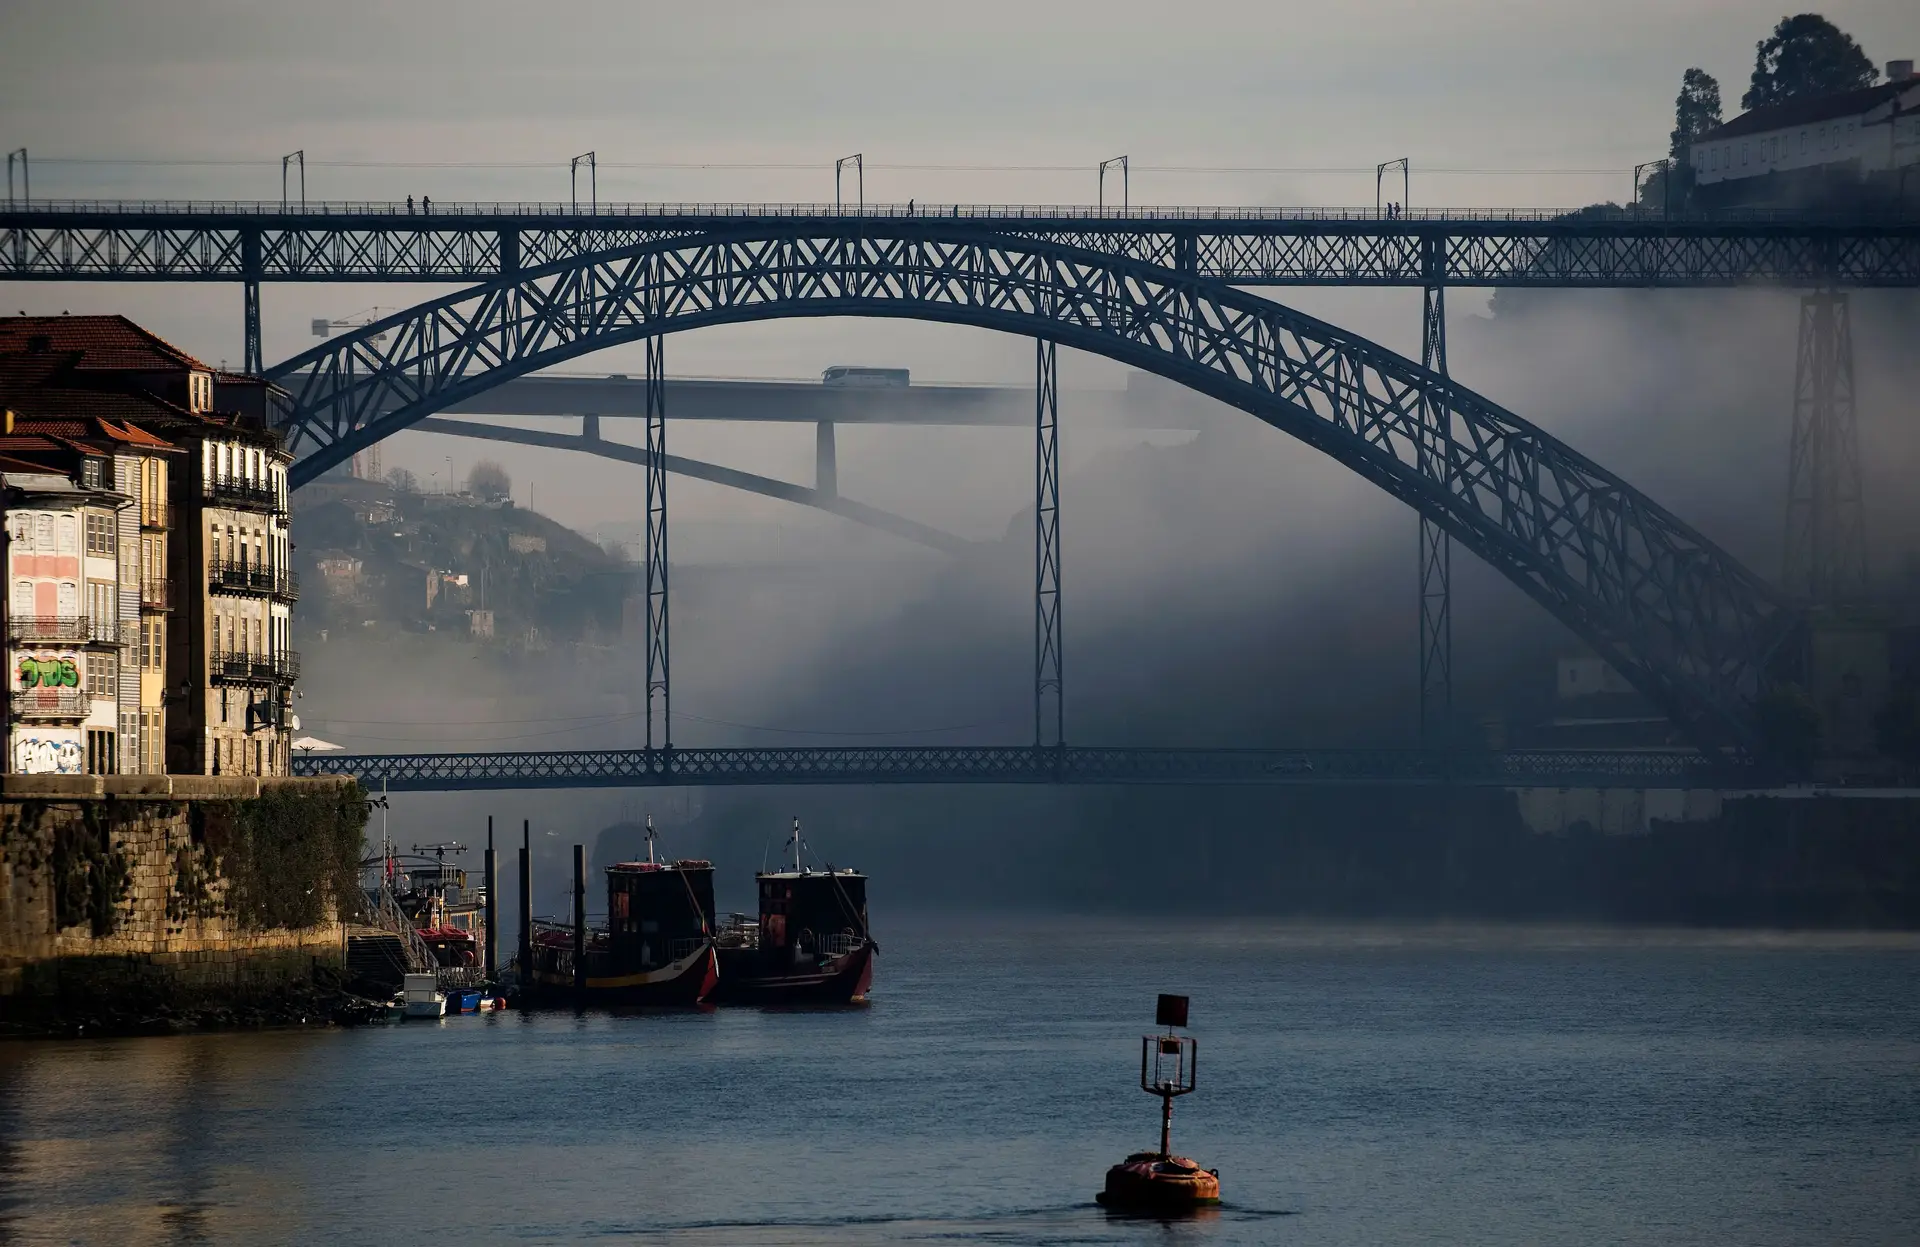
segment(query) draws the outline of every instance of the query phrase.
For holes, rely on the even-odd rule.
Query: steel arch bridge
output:
[[[1073,245],[971,231],[962,221],[853,219],[835,224],[761,222],[564,259],[427,302],[306,352],[268,371],[295,387],[284,427],[301,484],[377,440],[502,381],[613,345],[704,327],[787,316],[909,317],[1000,330],[1105,356],[1241,408],[1323,452],[1414,508],[1504,574],[1592,646],[1703,746],[1757,747],[1751,705],[1799,618],[1768,585],[1685,523],[1599,464],[1491,401],[1376,344],[1223,282]]]

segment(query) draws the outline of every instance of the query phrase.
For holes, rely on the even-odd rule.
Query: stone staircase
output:
[[[371,997],[383,998],[401,990],[404,975],[412,969],[406,945],[398,935],[378,927],[357,926],[349,929],[346,944],[346,969],[349,983],[357,993]]]

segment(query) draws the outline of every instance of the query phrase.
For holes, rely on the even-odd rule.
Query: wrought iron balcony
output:
[[[300,656],[292,649],[269,653],[214,650],[209,655],[209,675],[215,681],[292,683],[298,679],[301,668]]]
[[[139,509],[141,527],[147,529],[159,529],[170,530],[176,527],[176,508],[171,504],[143,502]]]
[[[208,477],[204,483],[203,493],[206,500],[215,504],[260,511],[282,512],[286,509],[278,491],[271,486],[253,479],[229,476]]]
[[[141,586],[141,607],[146,610],[168,610],[172,608],[170,578],[161,577],[144,580]]]
[[[58,616],[17,615],[9,617],[7,627],[10,640],[26,642],[62,642],[72,644],[94,644],[121,645],[130,643],[138,625],[129,624],[124,626],[117,620],[99,620],[89,616]]]
[[[92,696],[83,689],[78,687],[59,687],[18,690],[11,692],[11,705],[15,717],[22,719],[85,719],[91,711]]]
[[[289,603],[297,600],[299,591],[298,575],[289,570],[259,563],[221,559],[210,561],[208,565],[209,586],[212,590],[270,596]]]

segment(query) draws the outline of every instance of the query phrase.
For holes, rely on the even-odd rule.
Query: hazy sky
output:
[[[104,190],[278,196],[280,154],[305,149],[315,196],[390,194],[564,196],[568,156],[597,149],[607,198],[827,197],[833,157],[860,150],[876,165],[1060,165],[1057,173],[875,168],[869,178],[873,198],[1089,201],[1095,161],[1127,152],[1141,165],[1135,197],[1164,202],[1371,202],[1372,173],[1170,174],[1152,167],[1367,168],[1401,154],[1413,158],[1415,203],[1562,205],[1622,194],[1632,164],[1663,155],[1680,72],[1697,63],[1720,77],[1732,107],[1780,4],[1755,0],[1536,0],[1353,0],[1347,3],[981,0],[941,5],[834,0],[806,3],[433,3],[3,0],[0,21],[0,144],[31,149],[43,194]],[[1879,61],[1920,52],[1920,18],[1910,0],[1846,0],[1823,8]],[[252,169],[61,166],[61,158],[251,159]],[[367,170],[324,165],[348,160],[425,163],[536,162],[538,169]],[[621,167],[651,162],[791,164],[793,169],[685,170]],[[1605,170],[1577,176],[1436,172],[1440,170]]]
[[[305,149],[311,198],[565,198],[569,155],[598,151],[602,199],[830,198],[832,158],[862,150],[873,200],[1091,202],[1098,159],[1131,154],[1136,202],[1371,203],[1376,161],[1411,157],[1414,205],[1563,206],[1626,196],[1632,164],[1664,154],[1680,72],[1697,63],[1720,77],[1732,113],[1761,39],[1782,9],[1756,0],[1616,0],[1601,4],[1467,0],[1361,0],[1344,4],[1005,0],[936,5],[835,0],[810,3],[597,4],[0,0],[0,147],[30,149],[36,196],[279,197],[281,154]],[[918,380],[1015,380],[1031,375],[1031,346],[1001,335],[907,322],[806,321],[759,324],[675,337],[667,361],[674,375],[811,376],[832,362],[908,365]],[[9,284],[4,311],[124,311],[210,360],[239,361],[240,297],[236,286]],[[313,346],[308,320],[402,307],[434,293],[425,286],[276,286],[266,290],[262,328],[270,362]],[[809,430],[684,429],[675,448],[803,481],[811,470]],[[584,526],[631,473],[558,455],[522,454],[519,474],[562,519]],[[1418,296],[1402,292],[1275,291],[1282,300],[1413,350]],[[1877,61],[1920,54],[1920,23],[1911,0],[1849,0],[1824,7]],[[389,461],[463,477],[477,444],[409,433],[388,445]],[[861,454],[951,455],[958,442],[918,433],[907,441],[843,436],[849,492],[861,492]],[[687,513],[800,520],[787,508],[697,486],[681,493]],[[969,482],[997,499],[973,512],[990,527],[1024,494],[1018,453]],[[1102,362],[1076,356],[1065,362],[1069,384],[1119,384]],[[580,367],[638,372],[638,359],[610,351]],[[990,434],[963,461],[998,462]]]

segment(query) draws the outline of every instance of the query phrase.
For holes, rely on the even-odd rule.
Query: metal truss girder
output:
[[[1751,702],[1797,618],[1772,588],[1671,513],[1603,467],[1509,411],[1391,351],[1242,289],[1084,250],[998,237],[945,238],[936,229],[868,222],[822,234],[680,238],[559,263],[442,297],[330,341],[269,371],[295,388],[286,430],[298,484],[409,423],[511,378],[612,345],[699,327],[793,316],[891,316],[964,324],[1045,339],[1149,371],[1247,411],[1324,452],[1408,504],[1538,600],[1701,743],[1754,745]],[[1423,444],[1440,469],[1419,470]]]
[[[1767,780],[1753,768],[1702,755],[1672,752],[1536,751],[1457,753],[1429,750],[1208,749],[1096,748],[1064,746],[715,748],[518,753],[304,756],[294,759],[295,774],[352,774],[366,786],[397,791],[608,787],[922,784],[1243,785],[1290,786],[1674,787],[1753,786]]]
[[[1763,223],[1485,215],[1427,222],[1332,215],[1267,216],[1180,209],[1160,217],[1098,219],[1071,213],[1004,209],[908,221],[951,237],[1022,239],[1074,247],[1244,285],[1423,285],[1423,249],[1438,246],[1446,285],[1571,287],[1722,286],[1772,283],[1852,287],[1920,285],[1920,223]],[[199,211],[103,204],[98,210],[0,209],[0,278],[79,280],[239,280],[241,233],[254,229],[262,241],[262,277],[272,281],[477,281],[590,253],[636,247],[671,237],[898,228],[899,217],[813,217],[800,205],[579,216],[549,212],[435,215],[287,213],[238,207]]]

